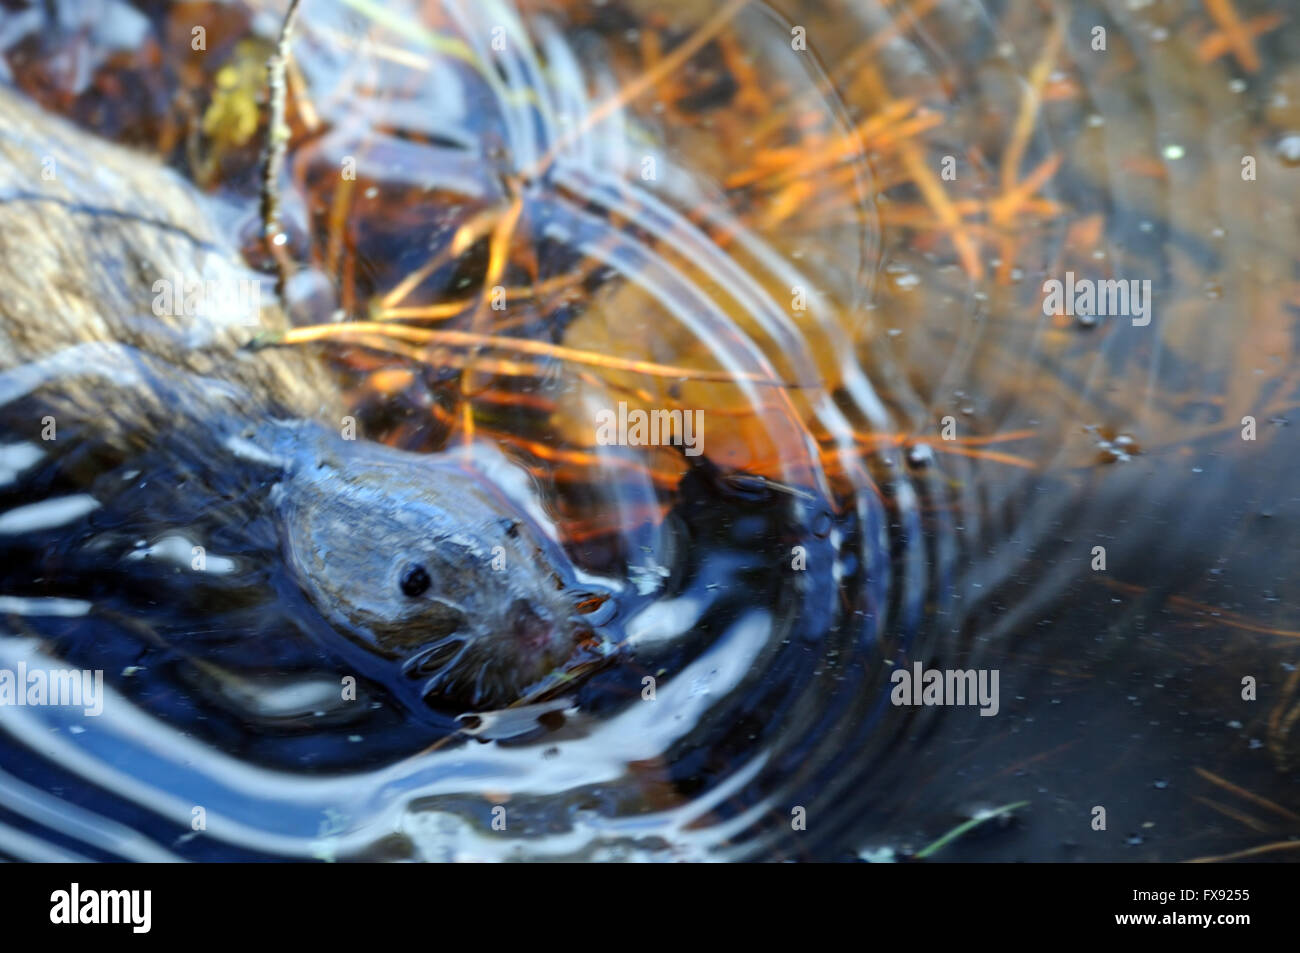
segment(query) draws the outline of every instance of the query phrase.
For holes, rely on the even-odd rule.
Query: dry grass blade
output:
[[[344,324],[316,325],[291,330],[282,335],[257,342],[259,346],[296,345],[331,339],[378,338],[390,337],[407,343],[472,349],[484,347],[541,357],[614,371],[623,371],[650,376],[704,382],[734,383],[745,382],[784,389],[816,388],[821,385],[786,382],[762,375],[704,370],[615,357],[594,352],[528,339],[503,337],[466,331],[423,329],[376,322],[353,322]]]

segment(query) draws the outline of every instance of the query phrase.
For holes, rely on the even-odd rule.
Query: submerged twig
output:
[[[337,325],[315,325],[293,329],[283,334],[261,336],[253,343],[255,347],[301,344],[331,338],[347,338],[360,336],[387,337],[411,343],[470,349],[489,347],[617,371],[624,371],[658,377],[680,378],[700,382],[736,383],[745,382],[784,389],[819,388],[819,383],[803,384],[752,373],[724,371],[707,371],[693,368],[658,364],[650,361],[621,358],[525,338],[512,338],[455,330],[436,330],[373,322],[351,322]]]
[[[287,92],[286,69],[292,32],[301,0],[291,0],[279,35],[276,51],[268,61],[268,104],[270,110],[266,145],[262,158],[261,195],[261,215],[264,239],[268,252],[275,260],[278,272],[276,291],[278,297],[283,301],[286,285],[292,269],[292,263],[284,248],[286,239],[280,227],[280,209],[277,185],[283,168],[290,134],[285,120]]]

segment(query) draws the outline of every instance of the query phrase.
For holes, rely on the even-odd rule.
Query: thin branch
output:
[[[287,91],[286,72],[291,37],[301,0],[291,0],[279,35],[276,51],[268,61],[268,103],[270,111],[266,144],[262,158],[261,197],[261,215],[263,227],[263,237],[268,252],[276,262],[278,273],[276,288],[277,295],[283,302],[286,285],[292,269],[292,263],[284,247],[286,238],[280,226],[280,212],[278,183],[284,164],[290,133],[285,120]]]

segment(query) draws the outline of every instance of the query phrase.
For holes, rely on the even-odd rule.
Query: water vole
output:
[[[505,706],[566,660],[588,632],[574,605],[581,599],[572,566],[517,495],[506,495],[466,455],[415,455],[343,436],[336,429],[343,412],[336,386],[311,354],[295,350],[249,350],[244,346],[256,333],[283,329],[280,309],[232,294],[194,309],[185,288],[259,288],[194,189],[151,159],[93,138],[0,87],[0,258],[7,266],[0,287],[0,408],[29,407],[21,420],[6,412],[6,425],[32,440],[50,418],[62,439],[96,439],[129,454],[133,448],[165,446],[177,434],[202,442],[200,457],[214,466],[254,465],[270,471],[256,504],[267,508],[279,526],[286,562],[313,604],[338,630],[425,681],[432,700],[474,708]],[[159,304],[160,290],[175,294],[174,302]]]

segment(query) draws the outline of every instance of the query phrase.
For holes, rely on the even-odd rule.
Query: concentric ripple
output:
[[[1237,419],[1280,420],[1295,404],[1295,174],[1272,146],[1287,130],[1249,109],[1229,61],[1200,59],[1196,23],[1141,4],[924,3],[518,4],[445,0],[436,11],[367,0],[309,0],[293,55],[318,126],[290,152],[292,250],[323,277],[344,316],[493,336],[479,348],[373,349],[415,380],[401,397],[420,417],[361,407],[370,435],[422,451],[452,446],[472,429],[530,471],[560,541],[583,572],[619,594],[614,664],[539,705],[444,720],[409,706],[379,667],[362,668],[370,712],[338,713],[313,691],[362,666],[286,586],[267,527],[206,504],[235,494],[221,476],[202,486],[207,499],[104,498],[104,511],[49,538],[78,572],[32,588],[8,565],[2,579],[23,623],[0,643],[0,668],[45,657],[105,669],[111,692],[98,719],[54,708],[0,708],[4,853],[33,854],[27,831],[56,831],[39,849],[132,858],[599,859],[876,858],[921,848],[980,807],[1036,798],[1042,815],[1087,809],[1092,789],[1062,777],[1024,776],[1036,759],[1094,776],[1109,762],[1108,733],[1226,722],[1240,665],[1277,663],[1215,631],[1217,661],[1161,641],[1205,634],[1177,606],[1216,604],[1267,628],[1295,627],[1276,602],[1300,566],[1280,542],[1297,513],[1275,495],[1296,455],[1274,425],[1243,451]],[[127,540],[180,534],[236,558],[231,585],[157,606],[146,570],[114,564],[114,590],[85,581]],[[911,665],[1001,671],[1001,715],[891,705],[891,674]],[[617,408],[703,411],[703,455],[599,443],[596,415]],[[1152,320],[1044,314],[1044,282],[1075,277],[1150,281]],[[523,359],[499,339],[522,338],[605,358],[585,363],[556,350]],[[81,624],[46,615],[54,597],[94,606]],[[1271,172],[1245,191],[1238,170],[1247,151]],[[170,459],[121,463],[165,486]],[[85,814],[64,812],[54,787],[85,791]],[[485,304],[497,286],[512,300],[503,317]],[[1059,847],[1046,820],[1032,857]],[[1281,66],[1252,78],[1257,104]],[[1089,569],[1097,544],[1107,551],[1105,581]],[[1206,742],[1197,757],[1224,758],[1232,745]],[[692,372],[646,374],[636,361]],[[1192,762],[1166,738],[1170,760]],[[189,833],[201,805],[207,830]]]

